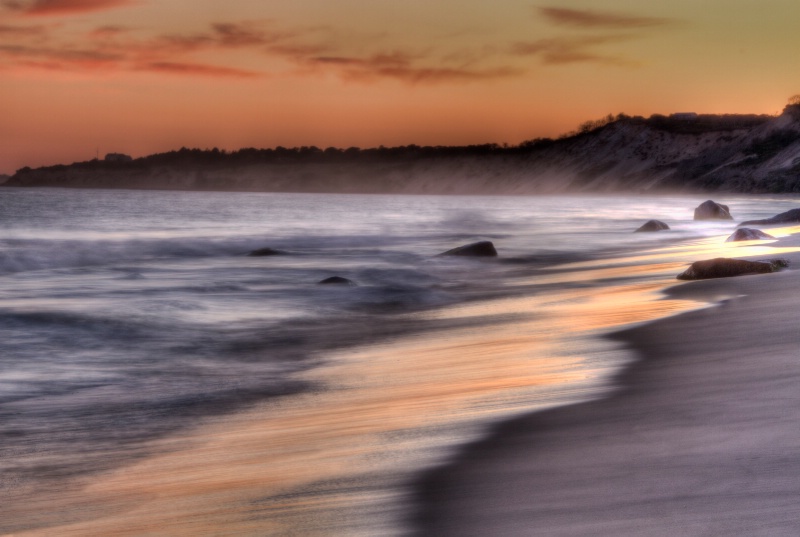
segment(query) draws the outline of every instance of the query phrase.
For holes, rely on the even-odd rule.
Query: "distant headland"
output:
[[[21,168],[1,185],[8,187],[47,187],[336,193],[474,194],[539,194],[577,192],[698,192],[785,193],[800,192],[800,103],[789,103],[780,115],[709,115],[689,113],[643,117],[622,114],[584,123],[578,130],[556,139],[543,138],[526,141],[518,145],[416,146],[341,149],[312,147],[263,149],[247,148],[234,151],[183,149],[134,159],[118,152],[85,162],[36,168]]]

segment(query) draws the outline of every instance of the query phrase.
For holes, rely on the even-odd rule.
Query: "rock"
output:
[[[766,240],[775,239],[775,237],[756,229],[748,228],[741,228],[736,230],[733,234],[726,239],[726,242],[746,241],[755,240]]]
[[[286,255],[287,252],[267,247],[259,249],[251,251],[246,255],[250,256],[267,256],[282,255]]]
[[[740,226],[751,225],[767,225],[789,223],[800,223],[800,209],[793,209],[779,214],[767,219],[746,221],[739,224]]]
[[[731,220],[733,219],[730,213],[729,207],[725,205],[719,204],[711,200],[708,200],[704,202],[694,210],[694,220],[707,220],[716,219]]]
[[[678,280],[694,280],[715,278],[732,277],[741,275],[771,273],[789,265],[787,260],[778,259],[763,261],[753,261],[725,258],[716,258],[714,259],[694,262],[687,270],[677,276]]]
[[[644,224],[634,231],[637,232],[652,232],[664,230],[670,230],[669,226],[665,223],[661,221],[657,220],[650,220]]]
[[[496,249],[491,241],[480,241],[455,248],[444,252],[438,255],[457,256],[486,257],[494,257],[498,255]]]
[[[770,263],[775,271],[776,271],[782,268],[787,268],[791,263],[786,259],[772,259],[770,260],[766,260],[764,261]]]
[[[355,282],[343,277],[337,276],[333,276],[322,280],[318,282],[318,284],[331,285],[343,285],[356,286]]]

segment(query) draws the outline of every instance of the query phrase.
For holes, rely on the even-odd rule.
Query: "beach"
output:
[[[543,518],[532,510],[549,506],[556,520],[541,533],[594,534],[614,511],[601,503],[616,485],[640,499],[647,496],[624,481],[639,478],[671,498],[682,497],[632,465],[661,470],[678,482],[679,464],[703,464],[701,447],[691,447],[692,457],[664,443],[671,439],[688,445],[711,427],[683,418],[694,412],[722,412],[699,396],[742,399],[737,392],[759,384],[757,379],[733,383],[740,369],[723,363],[725,375],[712,370],[720,357],[792,342],[780,310],[757,301],[791,297],[797,271],[675,286],[675,278],[691,261],[716,257],[788,257],[798,266],[793,227],[770,230],[779,240],[726,243],[734,222],[692,220],[694,198],[560,198],[338,197],[192,193],[102,192],[92,203],[79,191],[13,191],[7,207],[21,209],[2,257],[3,375],[0,535],[212,535],[395,536],[415,534],[528,534]],[[434,255],[471,237],[494,239],[501,254],[494,259],[452,258]],[[759,218],[796,205],[792,199],[742,198],[727,200],[739,216]],[[674,229],[663,234],[633,233],[646,216],[668,216]],[[750,310],[719,326],[721,312],[736,311],[748,299],[764,309],[748,324]],[[331,288],[314,283],[334,271],[358,284]],[[267,244],[290,253],[267,258],[244,255]],[[763,375],[783,374],[775,365],[743,360]],[[65,204],[60,222],[49,221],[50,205]],[[577,529],[566,524],[564,513],[580,514],[587,507]],[[749,441],[763,437],[733,425]],[[603,461],[621,455],[623,469]],[[717,431],[707,450],[728,433]],[[706,369],[697,373],[677,358]],[[728,341],[728,325],[741,341]],[[696,382],[673,388],[689,375]],[[652,510],[657,501],[634,505]],[[559,482],[576,486],[559,492]]]
[[[800,426],[800,360],[798,356],[797,307],[795,298],[800,290],[800,272],[789,270],[778,273],[692,282],[669,288],[667,297],[707,302],[710,306],[621,331],[612,336],[633,351],[638,359],[615,378],[616,392],[603,399],[528,415],[499,425],[487,438],[468,447],[453,463],[428,474],[419,484],[418,535],[501,535],[505,536],[644,535],[797,535],[800,530]],[[796,234],[777,241],[774,247],[791,248],[800,244]],[[800,259],[794,252],[780,254],[797,266]]]

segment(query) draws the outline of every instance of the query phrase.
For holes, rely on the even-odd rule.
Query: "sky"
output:
[[[366,147],[408,145],[515,144],[538,137],[553,137],[575,129],[582,122],[617,113],[646,116],[679,112],[778,114],[791,96],[800,93],[799,33],[800,3],[796,0],[540,0],[65,0],[0,0],[0,173],[13,173],[16,169],[88,160],[115,151],[136,157],[183,147],[234,150],[246,147]]]

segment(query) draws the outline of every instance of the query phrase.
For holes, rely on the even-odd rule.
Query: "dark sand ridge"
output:
[[[499,425],[488,438],[467,448],[453,463],[427,475],[419,486],[419,535],[456,536],[549,536],[800,535],[800,317],[796,297],[800,295],[800,253],[782,254],[794,267],[780,273],[686,283],[668,290],[670,298],[707,300],[717,306],[677,315],[615,334],[641,358],[618,376],[619,389],[608,398],[528,415]],[[799,247],[800,235],[781,238],[774,247]]]

